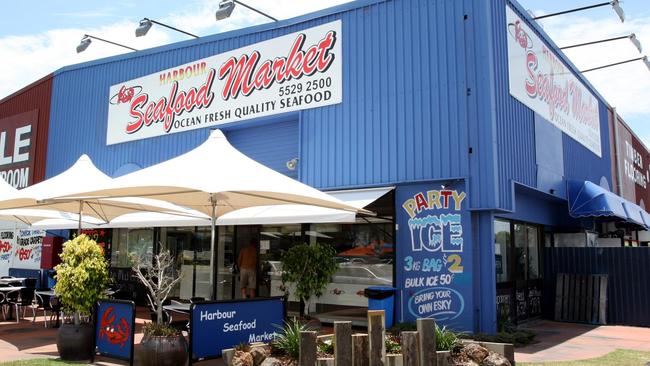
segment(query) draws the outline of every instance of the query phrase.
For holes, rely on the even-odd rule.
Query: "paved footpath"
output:
[[[581,324],[563,323],[542,320],[529,324],[525,327],[537,332],[536,343],[522,348],[517,348],[515,358],[519,362],[564,361],[594,358],[602,356],[617,349],[630,349],[650,352],[650,328],[629,327],[621,326],[593,326]],[[21,319],[20,323],[12,322],[0,322],[0,362],[14,360],[31,359],[43,357],[57,358],[56,340],[57,328],[45,328],[41,316],[36,323],[32,323],[30,319]],[[138,315],[135,340],[136,346],[136,356],[138,345],[142,337],[141,326],[145,319]],[[98,358],[94,365],[127,365],[123,362],[106,358]],[[224,365],[220,360],[199,362],[198,366]]]
[[[536,339],[537,343],[516,349],[515,360],[521,362],[564,361],[587,359],[599,357],[618,349],[629,349],[650,352],[650,328],[619,326],[595,326],[583,324],[564,323],[540,320],[525,327],[537,333]]]
[[[41,358],[58,358],[56,343],[57,328],[44,328],[43,317],[39,316],[36,323],[32,323],[31,318],[23,319],[18,323],[14,321],[0,321],[0,362],[18,360]],[[137,350],[142,337],[141,327],[145,320],[141,317],[139,312],[136,321],[136,332],[135,337],[136,350],[135,352],[136,356],[135,365],[139,363],[137,359]],[[98,356],[94,365],[111,366],[126,365],[129,363],[118,360]],[[220,359],[195,363],[199,366],[213,366],[223,365]]]

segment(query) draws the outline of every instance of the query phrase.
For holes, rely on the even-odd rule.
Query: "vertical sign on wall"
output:
[[[12,267],[15,248],[16,248],[15,231],[13,230],[2,230],[0,233],[0,276],[4,276],[8,275],[9,268]]]
[[[101,300],[97,302],[96,318],[95,341],[96,351],[102,355],[128,361],[133,364],[134,337],[135,319],[135,305],[133,301],[115,300]]]
[[[504,27],[507,34],[509,89],[512,96],[528,107],[598,156],[602,157],[601,144],[599,102],[594,96],[564,63],[509,6],[506,6],[506,23]]]
[[[400,292],[399,312],[403,321],[411,322],[418,318],[434,318],[441,323],[458,329],[473,330],[472,263],[469,214],[464,208],[467,196],[461,183],[449,188],[430,183],[424,184],[400,186],[397,190],[397,206],[398,240],[396,264],[397,278],[397,286]]]
[[[17,236],[12,267],[24,269],[39,269],[41,263],[42,239],[46,234],[44,230],[21,229],[17,231]]]
[[[33,181],[38,121],[38,109],[1,119],[0,122],[0,138],[0,177],[16,188],[23,188],[31,185]]]

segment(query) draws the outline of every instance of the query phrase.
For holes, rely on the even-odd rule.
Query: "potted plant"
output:
[[[335,259],[336,252],[332,246],[325,244],[316,244],[312,245],[304,244],[300,244],[289,249],[282,257],[282,280],[284,288],[288,289],[287,282],[295,284],[295,295],[304,303],[304,315],[307,315],[309,310],[309,301],[313,296],[320,297],[324,290],[339,267]]]
[[[61,263],[55,267],[57,283],[54,288],[55,295],[59,298],[65,315],[63,323],[57,333],[57,348],[62,360],[77,361],[91,359],[94,352],[92,318],[92,312],[97,301],[103,294],[109,281],[108,266],[102,248],[93,240],[82,234],[63,244],[63,250],[61,254]]]
[[[176,275],[174,260],[169,251],[163,251],[153,257],[151,266],[145,266],[141,257],[132,256],[132,268],[135,274],[148,290],[152,307],[156,312],[155,322],[145,324],[143,331],[144,335],[141,344],[141,360],[143,365],[167,365],[171,366],[184,364],[187,359],[187,343],[181,331],[170,326],[165,320],[163,305],[170,292],[183,277]]]

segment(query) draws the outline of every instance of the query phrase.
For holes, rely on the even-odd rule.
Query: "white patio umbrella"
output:
[[[58,214],[43,217],[52,219],[61,218],[62,212],[69,213],[75,213],[78,221],[78,227],[80,231],[84,215],[95,217],[107,222],[116,217],[135,211],[151,211],[177,213],[188,216],[188,210],[176,206],[167,202],[137,197],[131,197],[108,199],[94,199],[51,200],[48,198],[68,195],[82,191],[92,190],[110,183],[112,179],[98,169],[87,155],[82,155],[72,166],[65,171],[51,178],[21,190],[14,190],[0,189],[0,210],[13,209],[9,212],[20,213],[14,209],[32,209],[56,211]]]
[[[210,268],[211,294],[214,299],[215,223],[217,216],[232,211],[248,207],[284,204],[303,204],[370,214],[370,212],[351,206],[329,195],[277,172],[249,158],[230,145],[221,131],[215,129],[203,144],[186,153],[166,161],[114,179],[101,189],[81,191],[76,195],[61,195],[61,198],[74,199],[81,198],[85,199],[134,196],[155,198],[193,209],[210,216],[212,229],[211,242],[212,255]]]
[[[63,211],[27,208],[20,208],[18,209],[8,209],[0,210],[0,221],[9,221],[15,223],[21,223],[23,227],[27,227],[41,220],[56,220],[62,222],[78,222],[80,219],[84,222],[93,222],[97,223],[98,220],[86,216],[81,218],[79,215]],[[0,199],[13,199],[21,196],[21,191],[16,189],[4,180],[0,178]]]

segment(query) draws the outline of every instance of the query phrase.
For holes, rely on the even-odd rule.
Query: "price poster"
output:
[[[26,269],[40,269],[41,260],[42,240],[46,233],[42,230],[21,229],[16,231],[16,244],[13,251],[13,262],[12,267]]]
[[[442,324],[459,329],[471,330],[473,326],[472,258],[470,217],[466,207],[468,202],[464,184],[458,183],[452,186],[431,183],[427,184],[407,185],[397,188],[397,217],[399,242],[396,261],[397,279],[396,286],[400,288],[401,302],[400,308],[402,320],[412,322],[419,318],[433,318]]]

